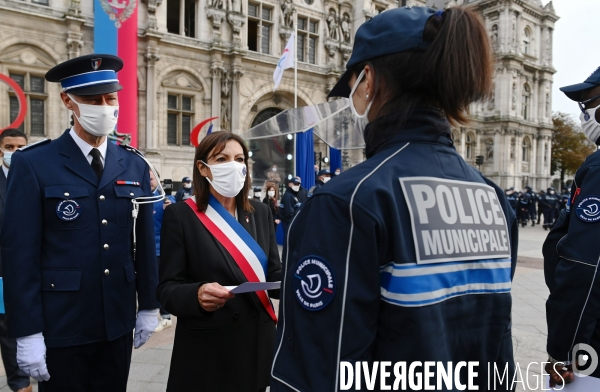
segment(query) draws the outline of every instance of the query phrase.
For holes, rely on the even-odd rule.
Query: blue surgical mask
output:
[[[9,151],[0,150],[1,151],[4,153],[3,160],[5,166],[10,167],[12,155],[15,152]]]

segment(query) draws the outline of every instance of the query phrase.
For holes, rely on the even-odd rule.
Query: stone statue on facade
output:
[[[343,40],[346,44],[351,42],[351,26],[350,17],[348,13],[344,13],[343,18],[341,25],[341,29],[343,34]]]
[[[230,12],[231,11],[237,13],[242,13],[242,4],[241,0],[230,0],[229,5]]]
[[[492,31],[491,38],[494,49],[497,49],[498,45],[498,27],[497,25],[493,25],[492,27]]]
[[[208,0],[208,7],[213,8],[222,9],[224,8],[224,4],[223,0]]]
[[[221,107],[220,126],[221,130],[229,130],[230,123],[230,119],[229,110],[226,100],[221,101]]]
[[[517,84],[513,83],[512,88],[512,108],[513,110],[516,109],[517,92],[516,85]]]
[[[293,0],[283,0],[281,4],[282,14],[282,19],[281,21],[284,27],[290,28],[294,28],[293,27],[294,20],[293,15],[295,8],[293,4]]]
[[[339,40],[338,27],[338,18],[334,9],[330,9],[329,14],[327,19],[328,35],[330,39],[335,40]]]
[[[546,117],[550,117],[551,115],[550,98],[549,94],[547,92],[546,94],[545,105],[545,109]]]

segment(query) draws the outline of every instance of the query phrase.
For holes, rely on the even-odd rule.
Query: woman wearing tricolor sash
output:
[[[177,323],[167,391],[264,391],[269,384],[269,374],[274,346],[276,318],[269,296],[278,296],[278,291],[261,291],[234,295],[224,286],[237,286],[245,282],[280,281],[281,264],[275,237],[272,214],[267,205],[247,198],[251,182],[247,174],[248,149],[241,138],[228,132],[214,132],[202,140],[195,153],[193,179],[195,196],[182,203],[175,203],[165,210],[161,236],[161,263],[159,273],[158,297],[163,307],[177,318]]]

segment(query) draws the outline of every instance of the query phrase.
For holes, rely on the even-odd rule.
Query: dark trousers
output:
[[[1,353],[7,377],[7,383],[10,389],[14,391],[24,388],[30,385],[30,377],[26,374],[18,367],[16,358],[17,354],[17,348],[16,339],[8,338],[6,323],[5,314],[0,314],[0,343]]]
[[[46,360],[51,380],[39,383],[39,392],[126,392],[132,352],[133,333],[128,333],[123,336],[112,341],[107,341],[68,347],[47,347]]]

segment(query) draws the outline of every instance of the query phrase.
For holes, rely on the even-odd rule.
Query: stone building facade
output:
[[[298,107],[326,102],[326,95],[341,74],[350,55],[355,31],[366,20],[381,12],[397,6],[435,4],[430,0],[240,0],[138,0],[138,135],[139,145],[165,178],[180,179],[191,174],[193,154],[188,132],[202,120],[216,116],[214,127],[238,133],[279,112],[294,106],[294,70],[286,70],[279,88],[274,92],[273,71],[298,19]],[[494,100],[472,106],[472,123],[453,132],[458,150],[468,162],[474,164],[476,155],[485,156],[482,171],[504,187],[513,186],[520,188],[527,183],[537,188],[545,188],[550,180],[550,163],[552,59],[552,30],[557,18],[550,4],[543,7],[539,0],[476,0],[471,2],[483,14],[497,53]],[[32,140],[58,137],[69,125],[69,114],[59,100],[59,85],[43,81],[44,73],[54,65],[73,57],[93,52],[93,0],[0,0],[0,73],[9,75],[24,87],[30,108],[23,127]],[[256,145],[255,153],[284,169],[280,173],[287,175],[292,172],[293,140],[279,139]],[[6,85],[0,84],[0,124],[8,124],[18,110],[16,98]],[[354,150],[343,154],[344,167],[349,167],[363,160],[363,152]],[[328,148],[317,139],[314,151],[322,158],[328,155]],[[270,169],[262,166],[258,172]]]

